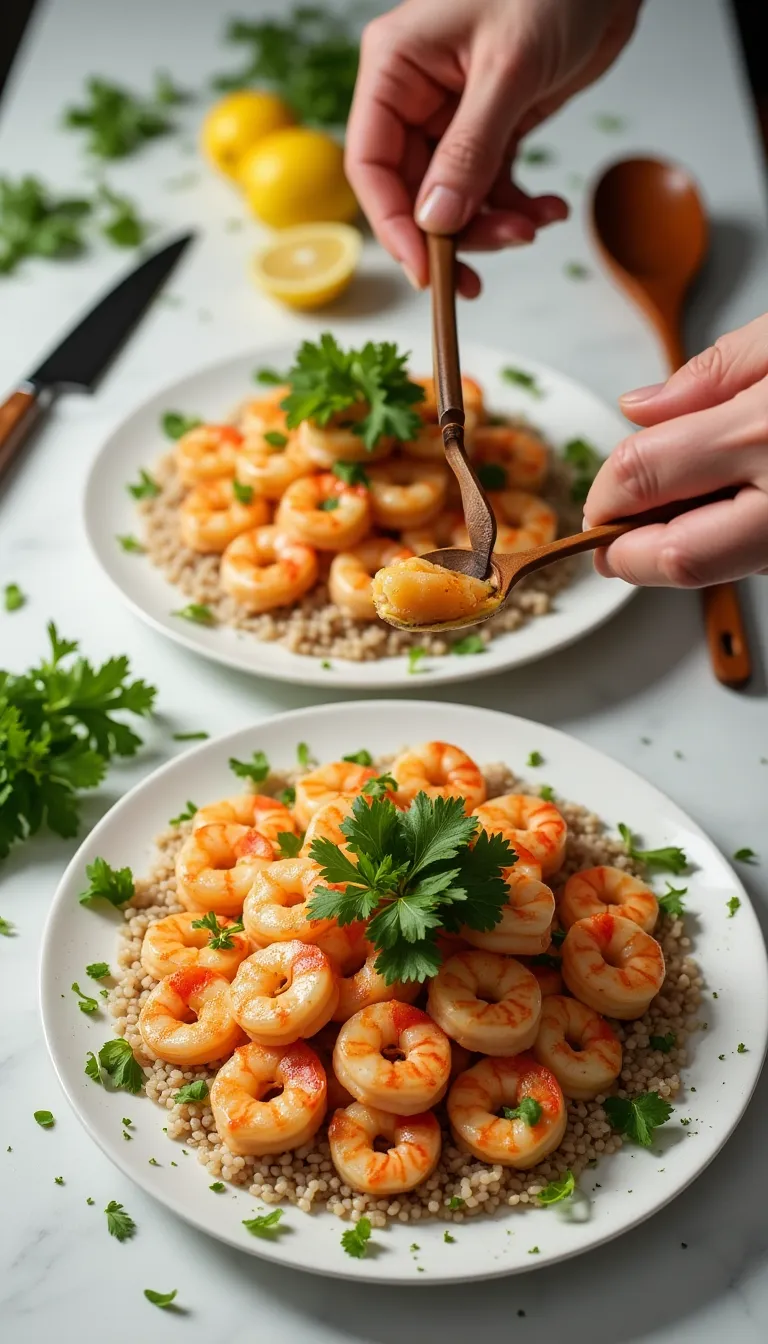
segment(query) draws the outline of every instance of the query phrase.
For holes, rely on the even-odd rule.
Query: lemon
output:
[[[358,230],[346,224],[336,223],[316,223],[282,230],[274,239],[257,253],[254,259],[254,275],[259,285],[272,296],[294,307],[302,308],[318,307],[336,298],[350,283],[358,262],[362,245],[362,237]]]
[[[201,148],[212,165],[230,176],[236,177],[241,158],[260,140],[274,132],[294,125],[295,119],[288,105],[274,94],[252,90],[241,90],[222,99],[211,108],[204,119],[201,131]]]
[[[238,178],[253,212],[265,223],[277,229],[313,222],[347,222],[357,214],[357,203],[343,172],[343,149],[335,140],[322,132],[302,127],[281,130],[267,136],[250,150],[241,161]]]

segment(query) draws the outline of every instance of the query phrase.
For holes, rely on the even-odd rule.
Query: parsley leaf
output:
[[[318,343],[303,342],[288,376],[290,391],[282,404],[287,412],[286,421],[288,428],[294,428],[307,419],[326,426],[333,416],[352,407],[364,409],[366,414],[353,422],[353,432],[360,436],[368,450],[373,449],[382,437],[392,436],[403,442],[416,438],[421,421],[412,406],[424,399],[423,389],[409,379],[405,367],[408,355],[399,353],[396,344],[367,342],[361,349],[344,352],[331,334],[327,332],[321,335]]]
[[[209,1090],[207,1081],[203,1079],[199,1079],[184,1085],[175,1095],[173,1099],[175,1103],[186,1103],[202,1101],[206,1099],[209,1094]]]
[[[83,249],[83,220],[90,215],[92,207],[89,201],[75,198],[55,198],[39,178],[26,176],[14,181],[8,177],[0,177],[0,275],[12,273],[23,258],[30,256],[57,258],[78,255]]]
[[[200,426],[204,422],[197,416],[188,416],[181,412],[175,411],[167,411],[161,418],[161,427],[166,436],[174,441],[180,439],[183,435]]]
[[[500,375],[504,381],[524,389],[535,399],[542,399],[544,393],[535,375],[518,368],[507,366],[500,371]]]
[[[303,844],[303,837],[294,834],[290,832],[280,832],[277,836],[277,840],[280,850],[280,858],[287,858],[298,857]]]
[[[652,1049],[658,1050],[665,1054],[669,1053],[676,1043],[676,1034],[671,1032],[664,1035],[650,1035],[649,1042]]]
[[[115,537],[124,552],[141,554],[145,554],[145,548],[132,534],[125,534]]]
[[[225,1182],[216,1180],[209,1187],[210,1190],[216,1193],[220,1193],[224,1191],[225,1187]]]
[[[452,644],[451,651],[453,654],[461,656],[479,654],[486,652],[487,646],[485,642],[480,635],[474,634],[470,634]]]
[[[127,488],[130,494],[136,499],[156,498],[160,493],[160,486],[143,467],[139,472],[139,481],[135,484],[129,484]]]
[[[278,1225],[283,1216],[283,1208],[277,1208],[266,1214],[257,1216],[248,1220],[242,1220],[244,1227],[254,1235],[271,1239],[279,1229]]]
[[[390,792],[397,792],[398,787],[397,782],[391,774],[386,773],[379,776],[372,777],[365,782],[360,791],[362,795],[371,798],[380,798],[385,796]]]
[[[526,766],[533,768],[541,766],[544,762],[544,759],[542,755],[539,751],[533,750],[535,751],[530,752],[526,762]]]
[[[416,674],[425,670],[420,665],[427,652],[425,648],[417,645],[413,645],[408,649],[407,656],[407,669],[409,674]]]
[[[736,896],[732,896],[726,904],[729,911],[729,918],[733,918],[741,905],[741,900]]]
[[[740,862],[748,864],[757,864],[759,861],[758,856],[755,851],[748,847],[737,849],[733,856],[734,860]]]
[[[101,1073],[96,1055],[89,1050],[86,1057],[86,1062],[84,1071],[86,1075],[99,1085],[103,1084],[102,1083]]]
[[[370,479],[362,464],[358,462],[335,461],[331,469],[334,475],[349,486],[362,485],[368,487],[370,483]]]
[[[283,803],[286,807],[290,807],[294,805],[296,796],[296,791],[294,786],[288,786],[282,790],[279,796],[279,801]]]
[[[566,443],[563,450],[563,458],[572,466],[574,473],[571,494],[572,499],[577,502],[583,502],[586,498],[592,483],[602,463],[603,459],[597,450],[585,438],[576,438]]]
[[[229,767],[238,778],[247,778],[256,783],[262,782],[269,776],[270,766],[264,751],[258,750],[253,753],[251,762],[242,762],[235,758],[229,758]]]
[[[461,1197],[457,1196],[452,1196],[447,1207],[451,1210],[457,1210],[464,1206],[466,1201]]]
[[[552,786],[544,784],[539,787],[539,796],[545,801],[553,801],[555,796],[555,792]]]
[[[130,1238],[135,1234],[136,1225],[133,1219],[124,1210],[123,1205],[113,1200],[109,1202],[104,1211],[107,1217],[108,1232],[122,1242]]]
[[[179,814],[169,820],[169,825],[176,827],[185,821],[192,819],[195,815],[198,809],[195,803],[188,799],[185,808],[181,810]]]
[[[9,583],[5,586],[4,593],[4,606],[6,611],[10,613],[19,609],[24,606],[26,602],[26,597],[17,583]]]
[[[367,1252],[367,1247],[371,1236],[372,1228],[370,1221],[367,1217],[362,1216],[353,1227],[346,1229],[341,1235],[341,1244],[345,1252],[353,1258],[364,1258]]]
[[[301,741],[297,746],[297,757],[298,763],[303,769],[309,770],[318,764],[313,756],[307,743]]]
[[[632,858],[653,867],[666,869],[677,875],[683,872],[688,866],[687,856],[680,847],[668,847],[655,850],[638,850],[633,843],[631,830],[624,823],[619,823],[618,829],[624,841],[627,854]]]
[[[95,156],[106,160],[127,157],[146,142],[173,129],[172,124],[157,102],[137,96],[128,90],[98,77],[87,79],[84,100],[81,105],[69,107],[64,113],[64,126],[87,131],[87,150]]]
[[[193,732],[180,732],[172,734],[172,740],[182,742],[187,741],[208,740],[209,734],[205,731],[195,731]]]
[[[370,753],[366,749],[362,749],[356,753],[347,754],[342,757],[342,760],[362,766],[367,767],[371,766],[373,762],[373,758]]]
[[[684,898],[687,894],[688,888],[676,889],[667,881],[667,891],[661,895],[657,897],[659,908],[665,913],[674,917],[682,916],[685,912],[683,902]]]
[[[747,1053],[747,1048],[743,1042],[742,1042],[737,1045],[737,1053],[742,1054]]]
[[[133,1052],[128,1042],[121,1038],[106,1042],[99,1051],[98,1058],[101,1066],[115,1089],[121,1089],[136,1094],[141,1091],[144,1083],[143,1070],[134,1057]]]
[[[6,937],[12,937],[15,926],[14,924],[3,917],[0,917],[0,935]]]
[[[330,496],[319,501],[316,507],[318,510],[328,512],[337,510],[340,505],[340,500],[338,496]]]
[[[48,1110],[38,1110],[33,1113],[34,1118],[39,1126],[45,1128],[53,1127],[55,1123],[53,1114]]]
[[[121,247],[137,247],[143,243],[149,231],[149,225],[139,216],[135,203],[126,196],[115,193],[102,184],[98,198],[110,211],[109,217],[101,227],[102,233],[115,245]]]
[[[603,1109],[612,1127],[640,1145],[648,1147],[652,1143],[655,1129],[666,1122],[672,1113],[673,1107],[653,1090],[628,1098],[614,1096],[607,1097],[603,1104]]]
[[[79,897],[79,904],[91,906],[97,899],[104,899],[117,909],[133,898],[135,889],[132,872],[129,868],[113,869],[105,859],[98,857],[86,867],[86,875],[89,881],[89,886]]]
[[[178,1290],[173,1290],[164,1294],[151,1289],[144,1289],[144,1296],[150,1303],[164,1309],[169,1308],[176,1298]]]
[[[242,504],[248,505],[252,502],[253,496],[253,487],[242,483],[234,479],[232,482],[233,492],[237,501]]]
[[[189,603],[184,607],[171,612],[172,615],[191,622],[203,625],[213,625],[216,619],[212,610],[207,604],[193,603]]]
[[[579,261],[569,261],[564,268],[564,273],[567,278],[578,280],[585,280],[589,278],[591,273],[588,267]]]
[[[575,1190],[575,1179],[572,1171],[568,1170],[561,1179],[550,1181],[539,1193],[537,1197],[539,1205],[549,1206],[560,1202],[572,1196]]]
[[[287,435],[279,431],[273,430],[267,430],[262,436],[265,442],[271,447],[278,451],[284,449],[287,445],[289,441]]]
[[[542,1105],[532,1097],[524,1096],[516,1108],[502,1107],[503,1117],[511,1121],[517,1119],[522,1119],[527,1126],[532,1127],[539,1123],[542,1113]]]
[[[97,1000],[82,993],[77,982],[73,982],[71,986],[72,991],[77,995],[79,1002],[79,1007],[82,1012],[89,1015],[95,1013],[100,1009]]]
[[[270,386],[280,386],[285,384],[287,380],[287,374],[268,367],[262,367],[254,371],[253,376],[254,381],[263,385]]]
[[[244,925],[241,920],[233,921],[229,923],[219,923],[215,912],[209,911],[205,916],[192,922],[191,928],[203,928],[209,930],[212,936],[208,944],[209,948],[216,950],[221,949],[230,949],[234,947],[232,935],[244,931]]]

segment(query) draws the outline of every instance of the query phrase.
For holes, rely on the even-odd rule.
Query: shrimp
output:
[[[372,514],[374,522],[384,528],[395,530],[423,526],[439,515],[445,504],[449,473],[443,462],[429,463],[397,459],[383,465],[371,467],[368,472]]]
[[[286,425],[285,418],[286,414],[280,404],[289,394],[292,388],[286,385],[276,385],[260,397],[248,401],[241,405],[235,418],[238,426],[244,436],[258,435],[271,430],[285,431]]]
[[[403,451],[409,456],[423,460],[444,462],[444,452],[442,432],[438,422],[438,412],[434,380],[430,377],[412,379],[424,389],[425,399],[416,406],[424,424],[415,438],[402,444]],[[476,381],[468,377],[462,377],[461,381],[465,415],[464,432],[465,443],[470,447],[476,427],[485,417],[482,389]]]
[[[244,899],[250,890],[257,872],[274,861],[274,847],[253,828],[231,824],[213,824],[198,828],[182,845],[176,860],[176,876],[178,899],[187,910],[236,915],[242,911]]]
[[[465,812],[483,803],[486,797],[486,784],[480,768],[466,753],[457,747],[441,741],[431,741],[409,749],[399,755],[391,766],[391,772],[398,784],[399,791],[409,802],[420,792],[426,793],[429,798],[457,798],[465,802]]]
[[[545,951],[551,942],[550,930],[555,911],[555,900],[550,888],[540,881],[513,867],[506,870],[504,875],[508,891],[507,901],[501,910],[501,918],[491,930],[484,932],[468,928],[463,929],[462,934],[466,941],[478,948],[511,955],[535,955]]]
[[[258,950],[242,962],[232,983],[230,993],[232,1009],[237,1021],[250,1038],[263,1045],[286,1045],[313,1034],[328,1022],[333,1015],[339,1001],[339,977],[326,954],[320,948],[295,941],[286,941]]]
[[[330,927],[314,939],[314,943],[324,951],[341,975],[348,975],[361,965],[367,954],[366,921],[357,921],[341,926],[333,919]]]
[[[536,493],[541,487],[548,472],[549,456],[547,446],[539,436],[527,428],[511,425],[489,425],[478,426],[473,436],[472,453],[474,461],[485,464],[490,463],[503,467],[506,477],[506,487]]]
[[[235,474],[235,459],[243,440],[242,432],[230,425],[209,424],[195,427],[184,434],[178,439],[175,450],[175,459],[177,471],[182,484],[189,487],[224,479],[232,479]]]
[[[268,795],[247,793],[227,798],[198,809],[193,818],[193,832],[204,826],[216,823],[233,823],[254,828],[274,846],[278,844],[278,836],[282,833],[299,834],[297,823],[287,806],[278,799]]]
[[[443,1097],[448,1084],[451,1064],[450,1042],[440,1027],[425,1013],[411,1005],[390,1001],[365,1007],[344,1023],[339,1032],[333,1056],[334,1070],[342,1085],[361,1103],[399,1115],[415,1115],[427,1110]]]
[[[198,484],[182,502],[179,509],[179,524],[183,544],[195,552],[219,554],[224,552],[231,542],[241,534],[269,522],[269,507],[266,501],[254,495],[246,505],[235,496],[233,482],[225,478]]]
[[[665,974],[664,956],[660,944],[631,920],[605,913],[579,920],[570,927],[562,947],[562,972],[566,985],[574,996],[604,1015],[622,1020],[632,1020],[642,1016],[655,996],[661,989]]]
[[[536,1058],[553,1072],[566,1096],[578,1100],[589,1100],[606,1092],[622,1070],[622,1047],[615,1033],[599,1013],[575,999],[559,995],[550,995],[544,1000],[538,1033],[533,1050]]]
[[[519,961],[494,953],[479,950],[456,954],[444,962],[429,985],[428,1012],[450,1037],[468,1050],[491,1055],[513,1055],[530,1047],[536,1038],[541,1007],[541,994],[535,977]]]
[[[369,533],[371,522],[370,492],[362,485],[349,486],[330,472],[298,479],[287,488],[278,506],[275,521],[279,529],[295,540],[320,550],[334,552],[347,550],[359,543]]]
[[[490,497],[495,512],[500,516],[494,550],[500,554],[510,554],[532,549],[552,541],[557,533],[557,515],[554,509],[538,496],[519,490],[494,492]],[[466,526],[462,524],[453,533],[452,542],[454,546],[464,548],[470,546]]]
[[[220,579],[222,588],[241,605],[252,613],[259,613],[294,604],[315,584],[318,574],[317,552],[311,547],[286,537],[275,526],[265,526],[243,533],[226,548],[221,558]]]
[[[243,1034],[232,1013],[229,996],[229,982],[226,977],[204,967],[193,967],[173,972],[155,986],[144,1003],[138,1018],[139,1031],[149,1052],[166,1062],[193,1066],[217,1060],[229,1054],[243,1039]]]
[[[410,558],[414,552],[394,541],[383,537],[370,537],[350,550],[337,553],[331,563],[329,577],[329,592],[332,602],[357,619],[371,621],[377,619],[372,593],[372,580],[378,570],[399,560]]]
[[[272,1047],[251,1043],[241,1046],[219,1070],[211,1087],[210,1100],[217,1131],[222,1142],[230,1152],[240,1155],[262,1155],[288,1152],[309,1142],[317,1131],[325,1115],[327,1091],[325,1072],[315,1052],[302,1040],[291,1045]]]
[[[211,936],[210,929],[193,926],[200,923],[200,913],[191,911],[169,915],[149,925],[143,937],[140,957],[142,966],[149,975],[159,980],[176,971],[194,967],[209,969],[231,980],[251,948],[247,939],[241,932],[234,932],[229,937],[230,947],[214,948],[210,946]],[[218,923],[221,931],[233,925],[234,921],[224,918]]]
[[[422,527],[406,528],[401,531],[401,541],[404,547],[410,550],[417,556],[451,545],[454,531],[463,521],[463,515],[460,509],[446,509],[427,525]]]
[[[293,482],[315,470],[313,464],[294,438],[282,435],[286,443],[271,442],[260,435],[248,438],[237,455],[235,463],[236,478],[243,485],[251,487],[256,495],[271,500],[278,500]]]
[[[352,762],[338,761],[327,764],[309,772],[297,781],[294,808],[295,815],[300,825],[307,827],[313,815],[327,803],[337,801],[340,795],[359,794],[364,784],[379,773],[372,767],[358,765]]]
[[[500,608],[504,600],[494,579],[481,579],[443,567],[419,555],[384,566],[375,576],[372,585],[372,597],[377,614],[382,620],[399,628],[435,629],[464,627],[485,619]]]
[[[339,1029],[338,1024],[332,1022],[328,1024],[312,1037],[308,1043],[317,1054],[326,1073],[327,1085],[327,1103],[329,1112],[334,1111],[339,1108],[344,1108],[352,1103],[354,1099],[338,1080],[333,1070],[332,1056]]]
[[[529,1170],[558,1147],[563,1138],[567,1122],[567,1107],[555,1074],[524,1052],[514,1057],[483,1059],[455,1080],[448,1095],[447,1110],[454,1137],[465,1145],[473,1155],[482,1161],[523,1170]],[[498,1117],[502,1107],[515,1110],[526,1097],[535,1100],[541,1109],[537,1123],[530,1125],[524,1117],[509,1119]]]
[[[356,863],[356,859],[348,847],[348,841],[341,829],[341,824],[351,813],[352,805],[358,795],[353,792],[346,792],[325,803],[313,813],[305,831],[303,844],[299,855],[303,857],[310,857],[313,843],[318,839],[328,839]]]
[[[567,824],[554,804],[535,796],[520,794],[508,794],[494,798],[472,812],[488,834],[501,834],[516,850],[518,843],[532,855],[534,860],[541,865],[542,876],[546,878],[558,872],[564,860],[567,837]]]
[[[332,1160],[341,1179],[353,1189],[365,1193],[385,1196],[412,1190],[432,1174],[439,1161],[442,1143],[440,1125],[431,1112],[406,1116],[401,1116],[355,1102],[346,1108],[335,1112],[329,1125],[328,1136]],[[374,1147],[374,1142],[384,1140],[387,1149]]]
[[[652,933],[658,918],[658,903],[654,894],[646,884],[621,869],[609,866],[599,866],[580,871],[568,878],[558,906],[559,919],[566,930],[577,921],[592,915],[607,912],[633,921],[647,933]]]
[[[318,865],[306,858],[291,858],[274,861],[255,874],[243,905],[243,920],[246,932],[256,947],[267,947],[274,942],[297,940],[312,944],[335,924],[331,919],[311,920],[307,914],[307,905],[311,900],[320,872]]]
[[[360,1010],[371,1005],[396,999],[404,1003],[412,1003],[418,995],[421,987],[418,981],[387,983],[386,979],[376,968],[375,964],[379,954],[372,944],[363,939],[357,956],[349,961],[342,973],[338,1003],[333,1014],[334,1021],[345,1022]]]
[[[382,436],[371,450],[367,447],[362,436],[353,429],[367,414],[370,408],[367,403],[360,402],[332,416],[326,425],[321,426],[312,420],[302,421],[298,428],[298,441],[302,449],[316,466],[329,470],[337,461],[358,462],[371,462],[389,456],[396,441],[390,436]]]

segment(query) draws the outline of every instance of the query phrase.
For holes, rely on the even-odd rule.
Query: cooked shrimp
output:
[[[372,449],[368,449],[361,435],[354,432],[354,425],[364,418],[370,407],[362,402],[332,416],[327,425],[321,426],[311,420],[302,421],[298,428],[298,439],[300,446],[316,466],[326,469],[332,468],[336,461],[359,462],[369,462],[389,456],[394,446],[394,438],[387,436],[380,438]]]
[[[423,526],[439,515],[445,503],[448,480],[448,468],[442,463],[428,463],[397,459],[378,466],[371,467],[368,472],[372,514],[375,523],[384,528],[395,530]]]
[[[550,888],[540,881],[513,867],[505,871],[508,894],[507,900],[501,911],[501,918],[492,929],[484,932],[468,928],[462,930],[464,938],[475,947],[514,956],[535,955],[544,952],[550,944],[550,930],[555,911],[555,900]]]
[[[429,1177],[435,1169],[439,1160],[442,1144],[440,1125],[431,1112],[414,1115],[401,1116],[355,1102],[345,1109],[336,1111],[329,1125],[328,1136],[332,1160],[341,1180],[354,1189],[367,1194],[392,1195],[413,1189]],[[383,1140],[388,1145],[386,1149],[374,1148],[374,1142]]]
[[[286,941],[258,950],[242,962],[232,983],[230,993],[233,1012],[239,1024],[252,1040],[265,1045],[286,1045],[312,1035],[328,1022],[333,1015],[339,1000],[339,977],[326,954],[320,948],[295,941]]]
[[[357,921],[340,927],[334,919],[329,928],[315,938],[314,943],[324,951],[341,975],[348,975],[361,965],[367,954],[366,921]]]
[[[451,1061],[450,1082],[470,1068],[475,1057],[473,1053],[454,1041],[451,1041]]]
[[[242,534],[229,545],[221,557],[220,580],[223,589],[250,612],[259,613],[295,603],[315,584],[318,573],[317,553],[313,548],[286,537],[275,526],[264,526]]]
[[[225,799],[198,809],[193,818],[193,832],[213,823],[233,823],[254,828],[273,845],[278,844],[278,835],[282,833],[299,834],[297,823],[287,806],[278,799],[268,795],[248,793]]]
[[[431,551],[452,545],[452,537],[455,530],[463,521],[463,515],[460,509],[446,509],[428,524],[422,527],[407,528],[401,531],[401,541],[404,547],[412,551],[415,556],[420,556]]]
[[[228,915],[238,914],[259,870],[272,863],[274,856],[273,845],[252,828],[233,824],[214,824],[201,827],[184,842],[177,857],[175,870],[179,900],[186,909]]]
[[[242,503],[235,495],[233,482],[227,478],[201,483],[190,491],[179,507],[179,523],[182,542],[190,549],[200,553],[222,553],[234,539],[243,533],[269,522],[269,507],[266,501],[254,495],[249,503]]]
[[[550,995],[543,1002],[538,1034],[534,1046],[535,1057],[553,1072],[566,1096],[578,1100],[588,1100],[606,1092],[622,1070],[622,1047],[614,1032],[599,1013],[575,999],[559,995]]]
[[[553,1073],[528,1054],[482,1060],[456,1079],[449,1092],[447,1108],[453,1134],[481,1161],[528,1170],[557,1148],[562,1140],[567,1125],[567,1107],[560,1087]],[[542,1108],[537,1122],[530,1126],[524,1118],[507,1119],[498,1117],[501,1107],[516,1109],[525,1098],[532,1098]]]
[[[236,479],[243,485],[251,487],[256,495],[271,500],[278,500],[289,486],[296,480],[314,471],[314,466],[294,438],[282,435],[286,442],[282,445],[265,439],[259,434],[247,439],[237,455],[235,465]]]
[[[449,1040],[439,1026],[424,1012],[408,1004],[391,1001],[367,1006],[345,1022],[339,1032],[334,1052],[334,1069],[339,1080],[358,1101],[397,1115],[414,1115],[427,1110],[443,1096],[448,1084],[451,1061]]]
[[[348,841],[341,829],[341,824],[350,816],[353,803],[358,795],[353,792],[346,792],[325,803],[313,813],[306,828],[303,844],[299,854],[303,857],[310,857],[313,843],[318,839],[328,839],[354,861],[356,861],[348,847]]]
[[[361,485],[349,486],[331,472],[300,478],[287,488],[278,506],[275,521],[279,529],[294,539],[320,550],[336,552],[349,549],[359,543],[370,530],[371,520],[370,496],[366,487]]]
[[[229,996],[229,982],[227,978],[203,967],[192,967],[169,974],[151,991],[139,1014],[138,1025],[144,1044],[151,1053],[166,1062],[192,1066],[215,1061],[229,1054],[243,1039],[243,1034],[232,1013]]]
[[[200,912],[190,911],[171,915],[151,923],[144,934],[140,957],[142,966],[148,974],[159,980],[176,971],[194,967],[209,969],[231,980],[240,964],[250,951],[248,939],[240,932],[232,933],[229,938],[231,947],[212,948],[210,944],[212,934],[209,929],[192,926],[200,921]],[[223,918],[218,923],[222,931],[234,924],[231,919]]]
[[[419,556],[409,559],[401,560],[384,567],[375,575],[372,585],[372,593],[375,609],[381,619],[400,628],[458,628],[478,622],[499,609],[503,601],[494,579],[484,580],[441,566]]]
[[[558,905],[558,913],[563,927],[567,930],[574,922],[592,915],[606,912],[632,920],[647,933],[652,933],[658,918],[658,902],[652,890],[644,883],[623,870],[608,865],[583,870],[569,877]]]
[[[338,800],[340,795],[359,794],[363,786],[368,780],[377,776],[377,771],[372,767],[358,765],[352,762],[338,761],[321,766],[305,775],[297,781],[294,808],[296,818],[302,826],[307,827],[313,815],[327,803]]]
[[[544,878],[557,873],[563,862],[567,838],[567,825],[555,805],[535,796],[520,794],[509,794],[494,798],[483,805],[475,808],[474,815],[488,834],[501,834],[516,850],[519,843],[540,864]]]
[[[207,424],[199,426],[183,434],[177,442],[175,450],[176,468],[181,481],[186,486],[193,486],[221,479],[232,479],[235,474],[235,462],[237,453],[243,441],[243,436],[239,430],[230,425]]]
[[[210,1100],[217,1131],[222,1142],[232,1152],[239,1155],[260,1155],[288,1152],[310,1141],[325,1116],[327,1091],[325,1073],[316,1054],[304,1041],[287,1046],[271,1047],[250,1043],[239,1048],[218,1072],[210,1090]]]
[[[515,553],[537,547],[553,540],[557,533],[557,515],[554,509],[541,498],[520,490],[508,490],[493,493],[490,498],[495,511],[499,517],[495,547],[496,553],[505,554]],[[470,545],[466,525],[460,525],[453,533],[452,542],[454,546],[466,548]]]
[[[541,1008],[541,994],[535,977],[519,961],[494,953],[479,950],[456,954],[444,962],[429,985],[428,1012],[450,1037],[471,1051],[492,1055],[512,1055],[529,1048],[535,1040]]]
[[[378,570],[399,560],[410,558],[414,553],[394,540],[382,537],[370,537],[350,550],[340,552],[334,556],[330,567],[329,580],[329,592],[331,601],[357,619],[374,621],[377,617],[372,594],[372,580]]]
[[[239,429],[247,436],[262,434],[267,431],[274,430],[285,432],[285,413],[280,404],[289,395],[291,388],[287,385],[275,385],[259,397],[248,401],[241,405],[235,418]]]
[[[442,432],[438,423],[438,411],[433,377],[412,379],[424,389],[425,395],[424,401],[416,405],[423,423],[415,439],[402,443],[402,450],[411,457],[439,462],[444,462],[444,453]],[[468,377],[462,377],[461,381],[465,415],[464,436],[466,445],[470,448],[476,427],[485,417],[482,389],[476,381]]]
[[[405,751],[396,758],[390,770],[398,784],[399,792],[409,801],[422,791],[430,798],[456,798],[464,801],[466,812],[483,803],[486,797],[486,785],[481,770],[470,756],[456,746],[441,741],[430,741]]]
[[[631,920],[605,913],[579,920],[570,927],[562,947],[562,974],[568,989],[584,1003],[607,1016],[623,1020],[631,1020],[642,1016],[655,996],[661,989],[665,974],[664,956],[660,944]]]
[[[529,429],[511,425],[482,425],[477,428],[473,437],[473,459],[480,463],[492,463],[501,466],[506,473],[506,487],[536,493],[542,485],[547,474],[549,456],[547,446],[540,437]]]
[[[313,1036],[308,1043],[317,1054],[326,1073],[327,1085],[327,1104],[329,1113],[349,1105],[355,1100],[338,1080],[333,1069],[333,1051],[340,1027],[335,1023],[329,1023]]]
[[[333,1014],[334,1021],[344,1022],[362,1009],[371,1005],[396,999],[401,1002],[412,1003],[417,997],[421,987],[418,981],[387,983],[384,977],[376,968],[375,964],[379,954],[371,943],[364,941],[356,958],[350,961],[342,974],[338,1003]]]
[[[311,920],[307,914],[307,905],[311,901],[314,888],[319,878],[319,867],[308,858],[292,858],[275,861],[255,874],[243,907],[243,920],[247,934],[256,947],[268,947],[272,942],[296,940],[312,944],[335,924],[331,919]]]

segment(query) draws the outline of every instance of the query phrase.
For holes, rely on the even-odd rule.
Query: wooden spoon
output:
[[[708,241],[707,219],[701,198],[692,178],[676,164],[653,158],[620,160],[607,170],[597,184],[592,198],[592,221],[597,247],[615,280],[649,318],[662,343],[672,373],[686,360],[682,337],[681,320],[685,296],[704,259]],[[752,674],[750,653],[735,583],[722,583],[703,590],[705,626],[713,669],[719,682],[734,688],[746,685]]]

